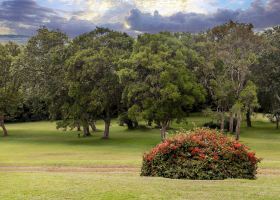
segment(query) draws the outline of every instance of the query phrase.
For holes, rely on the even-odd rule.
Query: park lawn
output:
[[[127,128],[119,126],[116,121],[112,122],[110,140],[105,140],[101,139],[102,136],[103,122],[99,121],[96,126],[100,131],[87,138],[77,138],[78,131],[68,131],[56,130],[56,124],[49,122],[38,122],[7,124],[10,136],[6,138],[0,137],[0,166],[81,166],[86,167],[112,165],[140,166],[143,153],[155,145],[160,142],[160,133],[158,129],[151,129],[146,128],[134,130],[127,130]],[[188,119],[189,123],[185,125],[188,129],[201,124],[208,120],[195,116]],[[175,124],[176,129],[182,126]]]
[[[242,128],[241,141],[253,149],[259,157],[263,158],[257,180],[236,180],[208,181],[175,180],[171,179],[140,177],[138,172],[40,172],[36,171],[30,172],[0,172],[0,200],[65,199],[83,199],[87,200],[96,199],[220,199],[280,199],[280,131],[275,129],[274,125],[259,117],[253,122],[254,128]],[[101,140],[102,132],[95,133],[91,138],[77,138],[77,131],[56,131],[55,123],[47,122],[8,124],[7,127],[10,132],[10,136],[6,138],[0,138],[0,166],[12,167],[16,166],[65,167],[141,167],[142,154],[160,141],[159,129],[142,129],[130,131],[114,122],[111,128],[111,138],[107,140]],[[188,125],[172,124],[176,128],[183,127],[187,129],[198,126],[209,120],[198,115],[192,115],[188,120]],[[99,129],[103,128],[101,120],[98,124]]]
[[[16,173],[0,173],[0,199],[3,200],[106,200],[147,199],[158,199],[175,200],[179,199],[206,200],[229,200],[238,199],[255,200],[259,199],[272,200],[279,200],[280,196],[280,179],[279,175],[262,175],[256,180],[238,180],[206,181],[178,180],[159,178],[141,177],[137,174],[111,174],[89,173],[37,173]]]

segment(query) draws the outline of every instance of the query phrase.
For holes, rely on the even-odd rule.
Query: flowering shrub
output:
[[[188,179],[214,179],[239,178],[254,179],[256,175],[257,165],[260,161],[260,159],[256,157],[254,152],[249,152],[248,147],[214,130],[206,129],[196,129],[188,134],[184,133],[180,133],[173,137],[159,144],[148,153],[144,154],[141,172],[141,176],[157,176],[169,178]]]

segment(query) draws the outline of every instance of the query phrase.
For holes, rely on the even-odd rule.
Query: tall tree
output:
[[[109,130],[112,117],[117,115],[120,107],[120,105],[122,90],[117,73],[118,67],[118,62],[122,59],[126,59],[130,54],[132,49],[133,39],[125,33],[118,32],[103,28],[97,28],[97,29],[89,33],[80,36],[74,39],[73,42],[69,48],[73,53],[67,62],[66,80],[69,91],[69,95],[74,99],[73,104],[77,110],[87,117],[87,119],[92,119],[99,117],[103,119],[105,123],[103,139],[109,138]]]
[[[204,101],[205,92],[202,86],[197,81],[193,73],[188,69],[187,56],[189,52],[176,37],[169,33],[161,33],[152,35],[146,34],[139,36],[136,43],[132,54],[130,58],[122,63],[122,68],[119,72],[122,81],[126,85],[123,96],[129,107],[129,114],[130,118],[140,117],[148,121],[152,119],[160,124],[161,128],[161,137],[163,141],[166,137],[166,130],[172,120],[179,120],[185,117],[192,107],[196,104]]]
[[[14,63],[19,53],[20,53],[19,46],[13,43],[9,43],[5,45],[0,44],[0,100],[0,126],[3,130],[3,135],[8,137],[8,132],[5,126],[4,122],[7,115],[12,115],[16,110],[20,102],[21,92],[20,88],[21,84],[20,74],[20,70],[15,67]]]
[[[238,140],[240,132],[240,126],[242,118],[241,111],[236,109],[241,109],[244,105],[240,106],[239,101],[241,93],[244,89],[249,78],[251,72],[250,67],[257,62],[257,54],[261,46],[261,40],[259,36],[254,33],[252,24],[245,24],[241,23],[229,22],[229,23],[219,26],[213,28],[209,33],[210,37],[217,43],[218,52],[218,56],[225,66],[227,72],[228,78],[231,82],[234,99],[239,106],[234,106],[235,108],[237,118],[236,137]],[[231,119],[230,122],[234,122]]]
[[[271,29],[267,30],[262,34],[267,42],[266,47],[259,60],[259,62],[254,68],[255,79],[258,85],[259,90],[259,94],[260,104],[264,112],[272,114],[270,115],[275,119],[271,121],[276,121],[276,127],[280,119],[279,115],[280,105],[280,26],[276,26]]]
[[[35,109],[40,109],[33,112],[41,111],[41,108],[44,107],[49,114],[54,117],[61,113],[61,108],[62,100],[65,100],[65,95],[67,94],[65,91],[65,87],[63,87],[64,73],[65,69],[64,64],[67,56],[65,49],[69,41],[67,35],[63,33],[58,30],[50,30],[44,27],[38,30],[36,35],[30,38],[24,50],[22,61],[22,65],[24,65],[25,72],[25,81],[24,86],[25,90],[25,94],[24,98],[26,102],[32,102],[36,104],[42,106],[36,106]]]

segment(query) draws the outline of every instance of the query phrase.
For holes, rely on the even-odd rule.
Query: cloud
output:
[[[217,9],[216,12],[206,14],[196,13],[187,13],[179,12],[170,16],[163,16],[158,12],[156,11],[152,14],[143,12],[138,9],[131,10],[130,15],[126,19],[128,26],[133,30],[144,32],[148,32],[153,33],[161,31],[170,31],[174,32],[179,31],[193,32],[197,32],[204,31],[212,27],[229,21],[230,20],[247,23],[253,23],[256,28],[260,29],[280,24],[280,0],[268,0],[265,5],[261,0],[255,0],[248,9],[244,10]]]
[[[23,34],[31,34],[34,30],[43,25],[49,23],[51,19],[56,18],[60,18],[58,14],[58,13],[51,9],[39,6],[35,1],[31,0],[11,0],[9,1],[7,0],[2,2],[0,6],[0,22],[5,23],[10,29],[20,33]]]
[[[232,20],[240,22],[253,23],[257,29],[261,29],[280,24],[280,0],[267,0],[265,4],[263,0],[253,0],[252,4],[245,10],[217,9],[219,0],[122,0],[48,0],[48,2],[64,3],[68,5],[72,5],[77,9],[73,11],[69,11],[49,8],[39,5],[36,0],[0,0],[0,34],[7,33],[13,33],[31,35],[41,26],[45,26],[49,28],[62,30],[72,37],[92,30],[97,26],[102,26],[134,35],[144,32],[155,33],[161,31],[170,31],[174,32],[179,31],[194,32],[198,32],[206,30],[212,27]],[[243,0],[238,1],[242,4]],[[234,0],[227,0],[230,2]]]
[[[15,32],[21,34],[30,35],[34,34],[37,29],[42,26],[45,26],[52,29],[59,29],[67,33],[71,36],[73,36],[93,30],[97,26],[90,21],[78,19],[74,16],[71,16],[68,18],[63,15],[64,14],[52,9],[43,7],[39,5],[33,0],[7,0],[2,2],[0,6],[0,22],[4,23],[8,27],[10,32]],[[4,30],[8,30],[7,28]]]
[[[11,1],[3,1],[0,8],[0,19],[2,20],[6,20],[12,22],[33,23],[40,23],[44,21],[53,16],[55,16],[58,14],[53,10],[48,8],[40,7],[35,1],[31,0],[15,0]]]
[[[44,26],[53,29],[59,29],[67,34],[72,37],[76,36],[83,33],[88,32],[92,30],[97,26],[102,26],[114,29],[115,30],[124,31],[125,27],[123,22],[126,15],[129,14],[130,7],[126,4],[119,4],[119,7],[115,7],[112,5],[112,10],[105,12],[105,7],[103,15],[100,15],[100,20],[96,21],[85,19],[81,16],[86,13],[81,11],[69,12],[63,12],[40,6],[35,0],[6,0],[2,2],[2,5],[0,1],[0,23],[5,24],[5,28],[6,29],[2,28],[0,34],[4,32],[7,33],[12,32],[20,34],[29,35],[33,35],[39,27]],[[125,13],[122,17],[116,20],[116,16],[119,16],[124,13]],[[129,33],[134,34],[134,30],[128,30]],[[127,10],[127,13],[123,12]],[[4,25],[0,26],[4,28]],[[80,2],[77,0],[76,3]]]
[[[0,22],[0,35],[13,34],[14,34],[13,30],[5,25],[5,24]]]

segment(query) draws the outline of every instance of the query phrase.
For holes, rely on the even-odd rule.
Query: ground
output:
[[[43,200],[80,199],[84,200],[101,199],[210,199],[280,199],[280,130],[276,130],[274,125],[270,123],[259,114],[253,121],[254,128],[242,128],[241,141],[249,146],[263,159],[260,165],[258,176],[256,180],[242,180],[204,181],[176,180],[160,178],[140,177],[139,172],[143,153],[148,150],[160,141],[160,134],[158,129],[142,129],[130,131],[114,122],[111,128],[111,140],[101,140],[102,132],[95,133],[91,138],[77,138],[77,131],[59,131],[55,129],[55,123],[43,122],[8,124],[7,127],[10,131],[10,136],[6,138],[0,137],[0,200]],[[188,124],[172,124],[176,128],[183,127],[187,129],[199,126],[209,120],[199,115],[194,115],[188,118]],[[97,126],[102,129],[102,122],[100,121]]]

